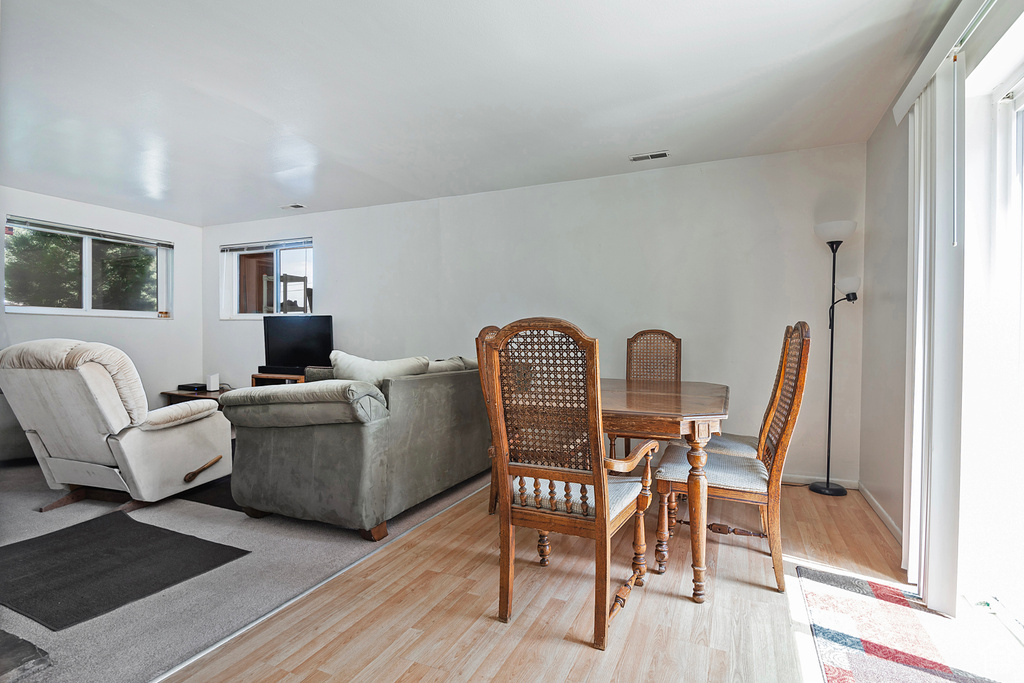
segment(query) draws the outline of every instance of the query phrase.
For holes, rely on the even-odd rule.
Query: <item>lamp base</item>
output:
[[[809,490],[822,495],[833,496],[843,496],[847,495],[847,489],[840,485],[834,483],[816,482],[809,485]]]

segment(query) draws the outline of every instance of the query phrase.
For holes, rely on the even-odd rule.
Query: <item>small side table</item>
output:
[[[184,402],[201,399],[211,399],[217,401],[220,395],[227,392],[226,388],[216,391],[186,391],[182,390],[164,391],[160,395],[166,396],[168,405],[172,405]],[[219,406],[219,409],[223,408]]]

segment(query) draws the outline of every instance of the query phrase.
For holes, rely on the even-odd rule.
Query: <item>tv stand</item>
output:
[[[251,386],[262,386],[280,384],[284,384],[305,383],[305,376],[301,374],[273,373],[260,373],[255,373],[251,375]]]
[[[272,374],[295,375],[303,375],[306,366],[287,366],[265,365],[263,366],[258,366],[257,372],[260,374]]]

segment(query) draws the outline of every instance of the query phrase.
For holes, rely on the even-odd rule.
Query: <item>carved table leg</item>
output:
[[[708,425],[698,423],[695,427],[696,436],[687,436],[687,441],[691,448],[687,455],[688,461],[691,467],[687,480],[687,491],[690,525],[691,547],[694,591],[693,598],[695,602],[702,603],[705,599],[706,557],[707,489],[707,481],[704,469],[707,459],[707,455],[703,448],[710,438],[710,429]]]
[[[616,446],[615,448],[616,440],[616,435],[612,434],[608,434],[609,444],[608,457],[612,459],[616,459]]]
[[[670,494],[666,491],[659,491],[659,519],[657,531],[656,556],[657,566],[654,573],[663,574],[666,570],[666,566],[668,558],[669,523],[668,520],[668,502]]]
[[[548,566],[550,561],[549,557],[551,550],[548,531],[539,530],[538,535],[538,553],[540,558],[539,562],[540,566]]]

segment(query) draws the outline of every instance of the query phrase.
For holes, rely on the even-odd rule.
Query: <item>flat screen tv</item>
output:
[[[309,366],[327,366],[331,365],[329,356],[333,348],[333,323],[331,315],[281,315],[263,317],[267,366],[297,368],[303,368]]]

